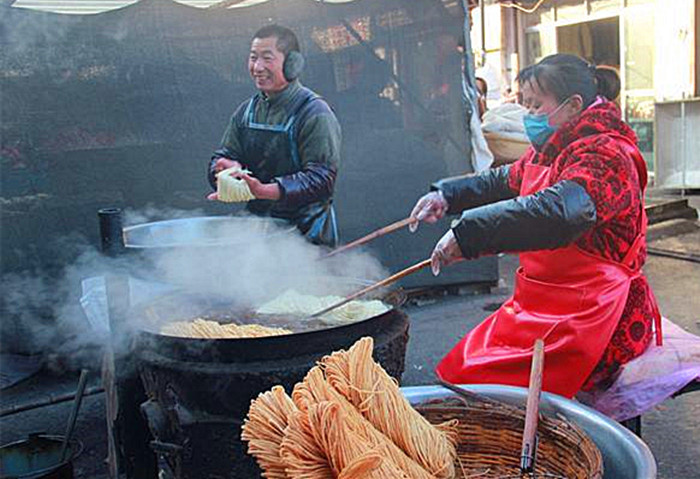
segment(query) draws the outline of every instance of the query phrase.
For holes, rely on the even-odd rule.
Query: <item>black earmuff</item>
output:
[[[303,55],[298,51],[290,51],[285,57],[283,68],[283,74],[286,80],[290,82],[298,78],[302,72],[304,68],[305,62]]]

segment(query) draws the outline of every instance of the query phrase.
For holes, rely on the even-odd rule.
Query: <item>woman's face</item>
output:
[[[528,109],[528,113],[535,115],[539,115],[544,114],[549,116],[549,124],[553,127],[557,128],[571,120],[581,112],[582,108],[582,99],[579,94],[573,96],[560,103],[554,95],[540,89],[536,82],[530,81],[526,81],[520,87],[520,92],[522,96],[522,105]]]

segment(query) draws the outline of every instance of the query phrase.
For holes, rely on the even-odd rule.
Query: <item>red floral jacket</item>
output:
[[[643,201],[639,175],[633,161],[623,151],[622,139],[611,138],[610,134],[622,135],[636,144],[637,138],[631,128],[622,121],[619,108],[612,102],[598,100],[577,118],[559,128],[538,152],[532,149],[509,168],[509,186],[515,192],[519,192],[525,163],[530,163],[551,166],[554,181],[569,180],[575,181],[585,188],[596,206],[597,220],[596,225],[575,241],[581,249],[615,261],[621,261],[642,229],[641,212]],[[648,346],[652,337],[652,326],[656,312],[650,287],[645,277],[641,276],[632,282],[624,311],[618,326],[600,362],[582,389],[605,388],[615,379],[621,365],[640,355]],[[646,243],[636,258],[636,266],[642,267],[646,258]]]

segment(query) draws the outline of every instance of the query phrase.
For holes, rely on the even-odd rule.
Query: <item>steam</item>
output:
[[[211,245],[191,247],[186,246],[161,253],[155,258],[156,274],[167,282],[180,285],[186,291],[207,295],[214,295],[230,299],[233,307],[245,309],[255,307],[289,289],[310,294],[345,294],[360,287],[365,283],[382,277],[384,273],[379,263],[370,256],[357,253],[323,260],[323,250],[309,243],[294,229],[258,218],[240,217],[241,225],[234,224],[224,225],[211,231]]]
[[[106,257],[83,239],[73,237],[69,241],[80,254],[55,277],[38,272],[2,275],[3,298],[0,309],[8,320],[3,321],[3,334],[24,342],[23,347],[33,352],[54,353],[71,363],[95,365],[105,344],[110,343],[125,351],[133,332],[153,328],[153,317],[143,313],[145,307],[152,303],[172,302],[172,318],[158,314],[160,320],[182,320],[198,313],[186,303],[214,298],[234,315],[239,312],[250,311],[291,288],[305,294],[325,295],[329,294],[346,295],[388,275],[378,261],[367,253],[350,252],[323,260],[324,250],[307,242],[296,229],[285,223],[251,216],[238,216],[234,218],[227,217],[218,227],[206,230],[206,236],[198,238],[187,234],[174,234],[160,239],[180,245],[171,248],[142,250],[114,258]],[[128,326],[119,332],[119,338],[109,332],[104,281],[106,277],[127,279],[130,292],[127,299],[131,308],[127,318]],[[196,216],[201,212],[148,209],[125,213],[124,225],[145,223],[163,219],[174,220]],[[96,320],[85,313],[99,311]]]

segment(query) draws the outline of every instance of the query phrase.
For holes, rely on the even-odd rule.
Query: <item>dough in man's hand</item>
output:
[[[256,198],[251,192],[249,187],[245,180],[233,177],[232,173],[240,171],[249,175],[249,170],[242,170],[238,167],[233,167],[222,171],[217,174],[217,191],[219,201],[226,202],[246,202]]]

